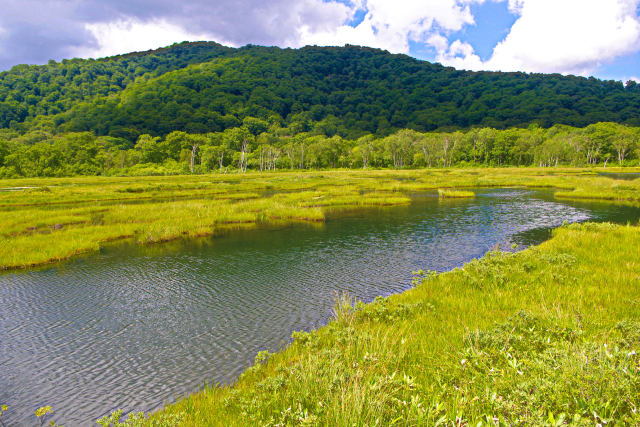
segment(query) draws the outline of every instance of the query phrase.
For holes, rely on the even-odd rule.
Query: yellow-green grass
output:
[[[454,271],[437,275],[428,273],[417,288],[364,306],[341,297],[336,306],[336,319],[318,331],[294,333],[294,343],[273,355],[258,354],[256,366],[249,368],[232,387],[208,387],[152,415],[152,420],[179,420],[182,425],[450,425],[557,425],[560,420],[582,426],[600,423],[640,425],[640,281],[640,227],[586,224],[559,228],[547,243],[516,254],[493,252]],[[410,193],[446,188],[455,191],[484,187],[533,187],[557,189],[556,196],[636,203],[640,200],[640,181],[623,181],[597,176],[593,169],[484,169],[336,171],[136,178],[79,178],[0,181],[0,187],[47,187],[0,193],[0,263],[4,269],[45,263],[96,250],[107,241],[128,238],[144,243],[214,234],[232,227],[253,227],[262,222],[323,221],[328,210],[410,202]]]
[[[595,175],[596,169],[556,168],[497,168],[493,169],[467,169],[290,171],[274,173],[220,174],[159,177],[113,177],[35,178],[0,181],[0,189],[23,188],[11,191],[0,191],[0,269],[20,268],[53,262],[78,254],[97,250],[106,242],[129,237],[141,243],[160,242],[182,237],[212,235],[234,224],[254,225],[266,222],[322,222],[328,210],[408,204],[412,193],[446,188],[448,192],[457,192],[482,187],[527,187],[556,188],[558,197],[602,199],[616,201],[640,202],[640,181],[622,181]]]
[[[471,191],[462,190],[440,189],[439,188],[438,193],[440,198],[473,198],[475,197],[475,193]]]
[[[412,290],[367,304],[355,304],[344,296],[337,301],[334,321],[317,331],[293,333],[294,342],[277,354],[258,353],[255,365],[247,370],[233,386],[207,387],[151,416],[155,422],[180,420],[180,425],[325,425],[329,426],[420,425],[587,425],[638,425],[640,421],[640,304],[640,227],[605,224],[580,224],[558,228],[549,241],[519,253],[492,252],[453,271],[437,275],[428,272],[420,284]]]

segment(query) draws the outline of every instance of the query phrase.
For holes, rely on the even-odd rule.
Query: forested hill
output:
[[[0,75],[0,127],[12,126],[24,130],[36,127],[56,131],[92,131],[99,135],[123,136],[134,142],[139,134],[164,135],[177,130],[195,133],[215,132],[241,125],[245,117],[258,117],[295,131],[354,137],[367,133],[386,134],[403,127],[422,131],[476,127],[506,128],[536,123],[544,127],[559,124],[581,126],[604,121],[640,126],[640,88],[633,84],[570,76],[516,73],[458,71],[454,69],[375,49],[351,46],[286,49],[251,46],[235,49],[204,43],[183,43],[161,51],[97,60],[75,60],[38,67],[20,66]],[[43,115],[55,115],[52,121]]]
[[[0,72],[0,128],[7,127],[13,122],[19,123],[30,117],[57,114],[68,110],[77,102],[120,92],[141,75],[158,76],[170,71],[209,60],[234,50],[213,42],[180,43],[166,48],[142,52],[137,52],[96,60],[74,59],[57,62],[52,60],[46,65],[17,65],[8,71]]]

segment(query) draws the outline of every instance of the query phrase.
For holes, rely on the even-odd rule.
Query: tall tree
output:
[[[246,172],[247,166],[247,160],[246,155],[254,138],[247,128],[243,126],[243,127],[232,128],[224,131],[223,137],[226,145],[233,150],[240,152],[240,155],[238,165],[239,172]]]

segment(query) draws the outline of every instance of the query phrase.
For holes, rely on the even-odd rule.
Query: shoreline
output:
[[[616,355],[634,381],[640,381],[640,360],[623,357],[640,348],[640,306],[612,307],[601,303],[612,299],[610,293],[623,297],[620,302],[635,298],[640,290],[640,262],[628,262],[635,243],[640,245],[640,227],[588,222],[558,227],[550,239],[539,245],[514,253],[493,251],[456,269],[435,275],[427,273],[417,287],[367,304],[356,303],[343,296],[337,301],[333,321],[312,332],[293,332],[291,344],[275,353],[258,353],[255,364],[246,370],[233,385],[220,387],[208,387],[166,406],[150,417],[157,421],[170,414],[186,425],[233,425],[286,421],[293,409],[300,405],[299,415],[313,424],[347,425],[350,419],[366,424],[391,421],[387,411],[395,413],[406,424],[431,424],[444,417],[447,422],[479,422],[485,415],[509,422],[537,423],[546,421],[549,413],[559,416],[558,405],[544,405],[547,394],[538,400],[538,407],[518,398],[518,384],[529,372],[542,385],[548,375],[573,377],[576,360],[573,352],[594,346],[599,354],[626,345]],[[502,365],[502,398],[515,406],[484,415],[493,394],[483,396],[484,388],[496,383],[482,368],[485,356],[493,361],[485,366],[490,373]],[[562,351],[563,363],[552,375],[545,351]],[[622,374],[617,367],[604,366],[596,379],[601,383]],[[607,270],[606,262],[610,262],[617,274],[606,289],[601,284],[609,281],[606,275],[584,274],[589,272]],[[576,407],[564,414],[568,419],[587,419],[592,415]],[[466,384],[466,389],[433,382],[435,375]],[[555,392],[566,398],[559,403],[571,406],[565,384],[557,383]],[[638,414],[622,410],[611,420],[637,420]],[[632,403],[640,401],[640,391],[627,388],[625,392]],[[378,408],[366,405],[366,401],[378,402]],[[620,329],[624,322],[631,323],[630,329]],[[332,378],[342,378],[336,389]],[[586,366],[584,376],[593,381]],[[398,405],[391,397],[407,403]],[[344,398],[353,408],[343,406]],[[510,369],[513,360],[518,369]]]
[[[584,174],[584,169],[545,169],[506,168],[502,169],[484,169],[324,171],[287,172],[228,176],[204,175],[142,179],[135,183],[118,179],[68,178],[64,186],[47,186],[48,191],[30,190],[23,195],[31,199],[15,211],[9,205],[18,195],[12,193],[0,195],[0,223],[3,227],[0,252],[6,255],[0,263],[0,271],[16,271],[59,262],[81,254],[96,252],[107,242],[133,238],[139,244],[159,243],[186,237],[212,236],[230,224],[257,224],[265,222],[323,222],[328,209],[349,209],[365,207],[390,206],[411,203],[410,194],[436,191],[440,189],[467,189],[516,187],[525,188],[547,188],[555,190],[554,197],[563,200],[640,203],[640,181],[618,181],[610,178]],[[111,196],[131,192],[139,194],[141,198],[127,197],[118,199]],[[83,186],[84,179],[92,183]]]

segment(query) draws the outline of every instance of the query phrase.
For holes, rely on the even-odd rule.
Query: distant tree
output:
[[[598,159],[601,157],[606,163],[611,156],[612,145],[615,135],[618,130],[617,124],[609,122],[603,122],[590,125],[585,128],[585,134],[588,142],[589,152],[593,164],[598,163]]]
[[[440,135],[433,133],[427,133],[420,136],[416,142],[417,146],[422,152],[424,156],[424,161],[428,167],[432,167],[433,161],[437,158],[440,147]]]
[[[243,120],[243,125],[253,136],[257,136],[267,131],[269,127],[269,123],[266,121],[258,118],[252,117],[245,117]]]
[[[440,135],[440,144],[441,148],[440,150],[443,167],[451,167],[452,165],[453,155],[458,145],[462,140],[463,133],[459,131],[451,133],[444,133]]]
[[[363,169],[367,168],[369,164],[369,160],[371,156],[373,149],[373,144],[374,136],[369,134],[361,137],[357,141],[357,145],[353,148],[356,149],[362,160]]]
[[[240,172],[246,172],[247,164],[246,155],[250,147],[250,144],[253,140],[253,136],[246,127],[241,127],[237,128],[226,129],[223,134],[223,138],[225,145],[235,151],[240,152],[238,167]]]
[[[141,153],[141,162],[160,163],[166,158],[166,153],[163,149],[160,137],[153,137],[147,134],[143,134],[138,139],[135,148]]]
[[[639,135],[638,130],[620,126],[616,134],[612,139],[612,146],[616,149],[619,164],[622,165],[628,153],[633,151],[638,143],[638,139]]]

